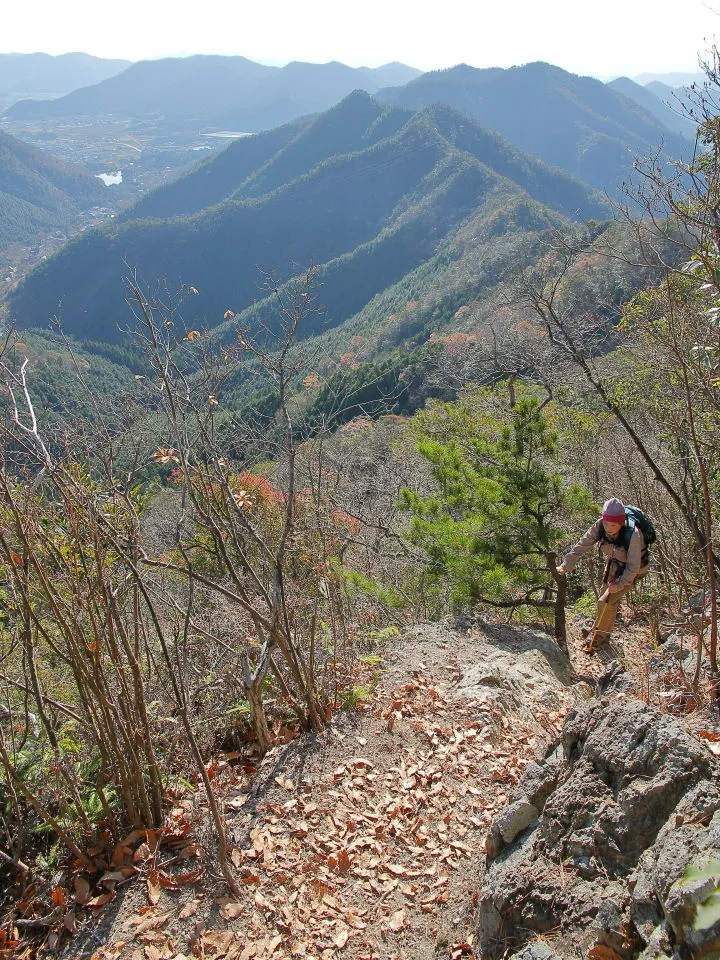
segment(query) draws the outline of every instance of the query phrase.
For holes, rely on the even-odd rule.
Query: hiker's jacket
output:
[[[617,536],[618,544],[614,544],[604,538],[602,519],[598,519],[586,532],[564,558],[563,563],[568,571],[572,570],[582,556],[590,552],[599,543],[602,554],[608,559],[613,559],[625,567],[620,575],[614,580],[617,585],[623,587],[629,587],[638,576],[644,574],[648,569],[647,565],[643,566],[642,557],[645,546],[645,540],[641,530],[636,525],[631,537],[627,552],[622,544],[623,534],[622,529]]]

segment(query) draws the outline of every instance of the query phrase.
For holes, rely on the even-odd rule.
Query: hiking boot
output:
[[[598,646],[608,641],[609,639],[609,634],[599,631],[590,629],[586,634],[583,630],[585,641],[584,650],[591,655],[595,653]]]

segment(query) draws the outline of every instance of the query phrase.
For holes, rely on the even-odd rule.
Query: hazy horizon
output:
[[[96,3],[85,0],[69,0],[63,5],[40,0],[35,4],[15,4],[3,15],[3,44],[9,54],[44,52],[52,55],[79,52],[110,59],[140,60],[201,54],[236,55],[277,66],[293,61],[320,63],[336,60],[353,67],[375,67],[396,61],[427,71],[465,63],[475,67],[506,67],[542,60],[576,73],[608,78],[646,73],[696,73],[699,59],[713,43],[719,17],[701,0],[686,0],[681,17],[671,0],[640,0],[630,4],[619,0],[607,0],[601,10],[582,7],[569,0],[549,0],[545,5],[519,0],[498,10],[468,9],[463,0],[445,0],[442,17],[420,6],[409,12],[407,5],[389,0],[366,0],[347,27],[348,14],[329,0],[310,0],[302,6],[283,0],[269,0],[259,9],[229,9],[218,0],[207,0],[200,13],[179,4],[168,17],[167,8],[137,0],[127,0],[119,15],[102,16]]]
[[[677,86],[688,83],[701,73],[699,63],[694,70],[645,71],[638,73],[593,73],[573,70],[556,63],[554,65],[573,73],[590,76],[605,82],[609,82],[620,77],[627,77],[645,85],[655,79],[664,78],[668,83],[671,78]],[[416,64],[396,59],[379,64],[371,65],[367,63],[351,64],[337,59],[312,61],[295,58],[283,60],[274,60],[252,57],[245,54],[218,54],[198,52],[194,53],[163,54],[155,57],[145,57],[141,60],[156,60],[180,58],[187,58],[195,56],[238,56],[268,66],[280,68],[294,62],[322,64],[332,62],[339,62],[351,67],[375,69],[397,63],[421,70]],[[111,60],[124,60],[131,63],[140,62],[124,56],[108,57],[85,50],[70,50],[59,53],[50,53],[46,50],[30,50],[26,51],[10,50],[0,50],[0,56],[25,56],[39,54],[54,57],[85,55]],[[504,68],[519,67],[544,58],[536,58],[536,60],[501,65],[490,63],[478,68],[483,69],[498,67]],[[467,61],[459,61],[442,67],[429,67],[429,71],[447,69]]]

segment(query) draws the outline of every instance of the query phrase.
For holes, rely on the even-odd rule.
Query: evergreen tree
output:
[[[503,608],[528,607],[553,609],[555,638],[562,647],[566,643],[564,579],[556,574],[557,546],[564,537],[564,522],[571,515],[585,512],[592,506],[588,492],[575,484],[566,484],[558,466],[558,435],[552,428],[537,397],[525,392],[507,408],[502,408],[499,389],[476,391],[457,403],[438,404],[418,416],[418,450],[428,461],[438,490],[426,498],[404,489],[401,505],[413,514],[408,538],[425,550],[429,558],[431,576],[449,586],[451,600],[457,605],[480,602]]]

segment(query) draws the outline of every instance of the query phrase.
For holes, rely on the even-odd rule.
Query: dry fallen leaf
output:
[[[111,891],[110,892],[94,897],[88,900],[86,906],[97,911],[108,903],[115,900],[116,896],[115,892]]]
[[[135,926],[135,935],[137,936],[148,931],[158,929],[165,924],[171,916],[171,912],[169,911],[163,914],[157,914],[154,910],[143,916],[134,918],[127,923]]]
[[[595,944],[588,952],[587,956],[593,960],[622,960],[619,954],[614,950],[611,947],[599,944]]]
[[[87,879],[82,876],[77,876],[74,881],[74,898],[77,903],[84,906],[90,898],[90,885]]]
[[[244,908],[242,904],[236,901],[230,900],[220,901],[220,907],[219,912],[222,918],[228,921],[234,920],[240,917],[244,913]]]
[[[394,932],[399,932],[405,928],[406,924],[406,910],[402,908],[394,912],[389,919],[387,924],[388,928]]]
[[[133,861],[137,863],[149,859],[151,856],[151,852],[149,847],[147,843],[143,842],[136,850],[133,855]]]
[[[201,901],[198,898],[185,903],[179,913],[179,919],[185,919],[196,914]]]
[[[66,906],[67,903],[66,892],[63,888],[58,886],[53,889],[52,894],[52,899],[53,903],[57,906]]]
[[[201,942],[203,951],[214,957],[217,960],[229,953],[236,941],[236,935],[233,931],[226,930],[222,931],[204,931]]]
[[[158,902],[160,898],[162,889],[160,883],[160,877],[158,871],[154,870],[148,872],[146,879],[147,891],[148,899],[151,905],[155,906]]]
[[[88,960],[117,960],[117,957],[121,954],[125,947],[125,941],[118,941],[108,944],[94,952]]]
[[[179,859],[184,859],[192,857],[198,857],[204,855],[204,849],[199,843],[191,843],[182,848],[177,855]]]
[[[349,931],[346,929],[341,929],[336,935],[333,941],[334,945],[339,949],[342,949],[346,945],[349,938]]]

